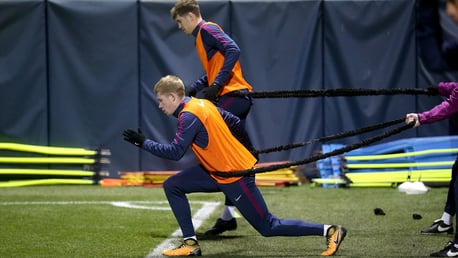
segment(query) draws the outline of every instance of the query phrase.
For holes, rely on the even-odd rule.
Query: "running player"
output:
[[[164,256],[201,256],[201,251],[192,222],[190,206],[186,194],[200,192],[223,192],[235,205],[245,219],[263,236],[325,236],[327,240],[327,249],[320,254],[326,256],[334,255],[345,238],[347,231],[344,227],[337,225],[327,225],[303,221],[295,219],[281,219],[272,214],[268,209],[262,195],[256,185],[254,176],[232,177],[224,177],[216,176],[213,172],[227,172],[251,169],[256,164],[256,158],[234,137],[244,130],[240,125],[240,119],[232,114],[215,106],[211,101],[186,96],[183,81],[177,77],[168,75],[159,80],[153,88],[159,102],[159,108],[167,115],[172,115],[178,118],[178,127],[173,141],[169,144],[162,144],[146,138],[141,132],[128,129],[123,132],[124,139],[145,150],[159,157],[174,160],[179,160],[190,146],[200,164],[180,171],[167,179],[163,184],[164,190],[170,206],[183,234],[183,244],[173,249],[163,251]]]

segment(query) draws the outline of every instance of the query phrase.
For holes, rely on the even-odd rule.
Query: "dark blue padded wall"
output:
[[[0,1],[0,141],[25,142],[32,144],[48,144],[48,94],[46,56],[47,47],[46,42],[46,21],[44,16],[46,4],[42,1]]]
[[[322,89],[323,84],[322,57],[322,16],[321,1],[291,1],[287,3],[279,1],[256,2],[234,1],[232,5],[232,36],[241,49],[241,62],[246,78],[252,85],[255,91],[274,91],[286,89],[292,90],[311,89],[317,90]],[[247,127],[257,149],[262,149],[294,142],[299,142],[323,136],[323,123],[316,121],[322,121],[324,115],[323,111],[322,100],[318,98],[303,99],[299,98],[254,99],[254,104],[251,112],[247,119]],[[261,160],[269,161],[302,159],[316,147],[309,147],[261,155]]]
[[[112,150],[110,176],[118,176],[117,171],[138,170],[176,170],[195,162],[193,155],[189,151],[181,162],[163,160],[141,151],[121,138],[124,128],[141,128],[148,137],[163,143],[171,142],[175,134],[177,120],[162,113],[152,92],[153,85],[165,74],[177,74],[188,85],[198,78],[203,71],[194,48],[194,38],[180,31],[168,12],[175,1],[151,1],[43,0],[17,1],[0,1],[0,140],[44,145],[90,147],[98,146]],[[429,87],[431,82],[456,78],[443,73],[433,74],[423,68],[417,57],[415,27],[415,2],[407,0],[399,1],[224,1],[200,1],[202,12],[205,19],[219,23],[228,34],[232,36],[241,49],[240,59],[246,79],[253,85],[255,91],[314,89],[363,88],[373,89]],[[367,97],[256,99],[247,120],[247,128],[255,146],[259,149],[296,142],[300,142],[399,118],[410,112],[422,111],[441,101],[442,97],[412,96],[373,96]],[[261,161],[295,160],[307,158],[319,145],[289,151],[261,155]],[[448,134],[448,122],[444,121],[421,129],[413,129],[388,139]],[[340,143],[352,143],[380,132],[343,139]]]
[[[386,89],[403,88],[416,88],[415,32],[414,27],[415,22],[414,1],[354,1],[350,2],[338,1],[324,1],[324,87],[333,89],[342,88]],[[325,135],[350,130],[400,118],[408,112],[416,112],[415,96],[363,96],[361,97],[329,98],[325,99]],[[414,130],[391,137],[388,141],[397,138],[414,136]],[[360,135],[341,141],[347,143],[353,142],[365,137]]]
[[[158,103],[152,91],[155,83],[164,75],[173,74],[179,76],[187,86],[203,75],[203,70],[195,50],[194,37],[187,35],[178,29],[176,22],[171,18],[170,11],[174,3],[169,1],[158,1],[156,2],[142,2],[140,6],[140,59],[141,101],[141,108],[140,127],[144,129],[145,134],[152,139],[164,143],[168,143],[174,138],[177,124],[177,119],[173,117],[167,117],[158,107]],[[189,150],[179,162],[162,159],[145,152],[141,152],[141,169],[148,170],[160,168],[172,170],[179,169],[196,162],[194,155]],[[202,2],[201,7],[201,12],[210,14],[206,19],[219,23],[230,34],[229,20],[230,4],[224,0],[214,2]]]
[[[74,146],[93,147],[100,146],[111,150],[111,167],[113,171],[119,170],[138,169],[138,150],[134,149],[123,141],[121,135],[123,128],[138,124],[139,115],[138,44],[137,3],[130,1],[47,1],[48,63],[49,85],[49,144],[56,146]]]

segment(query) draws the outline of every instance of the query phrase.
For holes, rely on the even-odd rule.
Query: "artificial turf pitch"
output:
[[[156,247],[168,238],[178,227],[161,188],[126,187],[110,188],[103,188],[99,186],[58,186],[21,187],[17,188],[0,188],[0,257],[145,257]],[[453,239],[453,235],[421,235],[419,231],[441,216],[448,188],[433,188],[424,195],[408,195],[398,192],[396,188],[364,188],[336,189],[313,187],[306,184],[301,186],[260,188],[271,211],[279,217],[292,218],[327,224],[341,224],[347,228],[348,233],[336,256],[341,257],[427,257],[430,253],[438,251],[449,241]],[[212,225],[221,212],[221,204],[201,226],[197,231],[203,255],[207,257],[317,257],[325,248],[325,237],[262,237],[242,218],[238,219],[238,230],[223,233],[217,237],[209,237],[204,235],[205,230]],[[193,213],[202,207],[201,201],[218,201],[223,203],[224,199],[221,193],[201,194],[188,195],[192,205]],[[381,208],[385,212],[384,216],[375,215],[374,208]],[[129,208],[116,206],[112,203],[130,204]],[[422,219],[413,219],[413,214],[420,214]]]

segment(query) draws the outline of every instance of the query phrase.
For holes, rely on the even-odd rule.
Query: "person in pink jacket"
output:
[[[438,90],[440,95],[447,97],[444,101],[427,111],[420,113],[410,113],[406,115],[406,123],[410,123],[412,121],[416,121],[414,127],[417,127],[423,124],[429,124],[451,117],[453,114],[458,113],[458,82],[442,82],[438,84]],[[456,180],[458,172],[458,156],[452,168],[452,177],[450,183],[445,207],[441,218],[435,220],[431,226],[420,231],[423,234],[437,234],[444,233],[453,234],[453,225],[452,221],[456,211],[456,204],[458,200],[458,184]],[[458,234],[455,234],[454,241],[449,241],[443,250],[430,255],[434,257],[458,257]]]
[[[407,113],[405,122],[408,123],[415,120],[416,122],[414,127],[417,127],[423,124],[427,124],[436,122],[450,117],[454,114],[458,112],[458,82],[440,82],[438,85],[439,94],[448,98],[431,109],[421,113]],[[439,219],[435,220],[431,226],[425,229],[421,230],[421,234],[437,234],[444,233],[453,234],[453,218],[456,213],[456,205],[458,201],[458,183],[455,181],[458,173],[458,156],[452,168],[452,177],[449,186],[447,198],[442,217]],[[454,241],[449,241],[443,249],[430,255],[433,257],[458,257],[458,232],[455,232]],[[453,19],[456,24],[458,24],[458,0],[447,0],[446,5],[446,14]],[[458,218],[456,218],[456,224],[458,224]]]

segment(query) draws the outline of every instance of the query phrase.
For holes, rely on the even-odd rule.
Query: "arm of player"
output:
[[[221,28],[213,24],[208,24],[205,29],[201,29],[201,34],[204,42],[210,47],[216,49],[224,55],[224,62],[215,79],[213,83],[219,85],[224,86],[229,79],[231,75],[233,69],[237,61],[239,60],[240,50],[237,44],[225,33],[221,29]]]
[[[167,159],[172,160],[180,160],[183,156],[193,141],[197,141],[196,144],[202,144],[195,139],[199,138],[197,136],[202,130],[203,126],[199,119],[190,113],[188,112],[182,112],[178,119],[178,128],[174,138],[172,142],[168,144],[164,144],[148,139],[145,140],[142,146],[142,148],[156,156]]]

